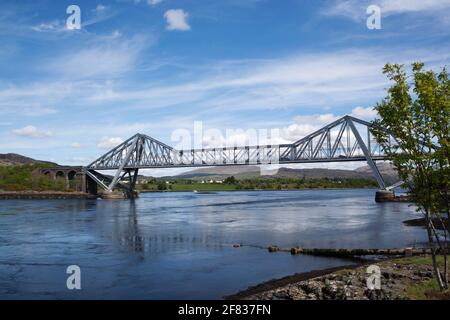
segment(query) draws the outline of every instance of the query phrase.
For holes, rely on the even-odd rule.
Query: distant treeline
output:
[[[293,189],[323,188],[353,188],[376,187],[378,186],[375,180],[369,179],[363,179],[359,178],[353,179],[333,179],[327,178],[313,179],[291,178],[276,178],[272,179],[253,179],[237,180],[238,189],[268,189],[272,190]]]
[[[154,179],[145,184],[138,185],[138,189],[145,191],[160,191],[169,190],[176,191],[207,190],[286,190],[299,189],[322,188],[374,188],[378,187],[377,182],[371,179],[351,178],[340,179],[338,178],[329,179],[331,178],[310,179],[296,178],[266,178],[236,179],[232,176],[227,178],[221,183],[201,183],[197,181],[185,179],[168,180]]]

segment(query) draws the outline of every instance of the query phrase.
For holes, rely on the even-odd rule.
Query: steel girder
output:
[[[133,171],[136,177],[138,169],[151,168],[198,167],[207,166],[250,165],[329,162],[352,161],[367,161],[373,171],[380,188],[385,189],[386,185],[375,164],[375,160],[387,160],[386,156],[371,134],[371,123],[349,116],[345,116],[291,144],[215,148],[180,150],[176,150],[169,146],[144,134],[137,134],[127,140],[111,150],[87,166],[86,170],[92,173],[96,170],[117,170],[112,180],[108,185],[101,183],[107,190],[111,191],[123,177],[121,174]],[[393,137],[390,142],[396,143]]]

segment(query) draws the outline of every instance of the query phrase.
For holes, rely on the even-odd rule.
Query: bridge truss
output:
[[[132,191],[136,182],[138,169],[189,167],[247,165],[262,165],[331,162],[352,161],[367,161],[381,189],[387,189],[386,184],[375,163],[378,160],[388,160],[386,155],[371,133],[371,123],[349,116],[345,116],[291,144],[266,145],[179,150],[173,148],[144,134],[137,134],[122,143],[88,165],[85,169],[86,173],[107,191],[112,191],[115,187],[126,188],[119,182],[128,175],[129,183],[128,188]],[[97,172],[103,170],[115,170],[114,178],[107,177]],[[395,138],[391,137],[390,143],[396,145]]]

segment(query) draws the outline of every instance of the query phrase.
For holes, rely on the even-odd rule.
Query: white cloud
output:
[[[345,116],[345,114],[336,115],[331,113],[324,114],[316,114],[304,116],[296,116],[294,119],[294,123],[286,127],[281,129],[282,133],[281,135],[284,140],[283,143],[289,143],[297,140],[302,138],[307,135],[312,133],[329,124]],[[371,107],[364,108],[362,107],[357,107],[352,109],[350,115],[356,118],[369,121],[375,119],[378,113]]]
[[[363,108],[365,107],[357,107],[353,109],[351,115],[357,118],[363,119],[366,120],[371,120],[375,118],[378,114],[376,110],[371,107]]]
[[[114,16],[116,13],[110,9],[110,7],[102,4],[98,4],[95,8],[89,11],[90,14],[83,15],[82,11],[82,28],[107,20]],[[41,33],[55,34],[59,34],[66,35],[64,32],[73,31],[68,29],[67,30],[66,21],[63,19],[59,20],[55,20],[44,22],[34,25],[25,27],[28,29]],[[89,16],[89,19],[84,17]]]
[[[357,21],[366,18],[366,12],[364,6],[361,2],[358,2],[350,0],[339,0],[335,1],[331,1],[329,5],[325,6],[321,12],[323,15],[330,16],[344,16],[352,19]]]
[[[102,4],[98,4],[94,10],[94,11],[98,12],[102,12],[106,10],[107,8],[106,6]]]
[[[65,66],[63,62],[66,57],[70,61],[71,55],[59,57],[53,67],[61,66],[62,70],[53,70],[67,77],[56,81],[42,81],[20,86],[16,85],[0,85],[0,115],[21,114],[32,109],[37,116],[42,110],[48,113],[53,112],[47,106],[58,106],[58,114],[62,114],[69,107],[71,111],[86,110],[98,107],[99,112],[115,113],[123,111],[124,104],[130,110],[170,109],[197,116],[209,117],[224,112],[251,110],[286,109],[301,109],[305,113],[318,108],[319,112],[332,108],[346,108],[373,104],[385,96],[385,92],[388,82],[382,72],[383,65],[388,61],[408,64],[415,60],[425,61],[427,67],[435,69],[450,62],[448,55],[448,47],[410,50],[404,48],[387,52],[378,48],[358,49],[320,53],[301,53],[290,56],[282,56],[264,60],[252,59],[232,61],[214,61],[198,65],[193,68],[186,67],[181,77],[167,76],[157,80],[150,80],[144,83],[132,81],[127,77],[112,79],[108,76],[115,76],[103,61],[99,61],[99,67],[95,65],[97,58],[87,59],[96,52],[100,52],[106,45],[100,44],[98,49],[92,50],[90,55],[86,54],[73,66]],[[111,66],[118,72],[132,69],[138,63],[136,57],[121,67]],[[87,80],[85,78],[77,79],[77,70],[81,71],[81,75],[95,74],[98,78]],[[120,55],[107,46],[108,51],[118,59],[127,50],[119,48]],[[112,134],[102,133],[99,136]],[[122,133],[111,133],[120,136]]]
[[[72,143],[71,142],[70,147],[73,148],[78,149],[82,147],[82,145],[80,143],[76,142]]]
[[[84,77],[89,77],[104,74],[119,73],[127,71],[132,63],[131,56],[119,50],[117,51],[111,48],[102,48],[94,47],[96,48],[84,49],[68,57],[62,69],[66,74]]]
[[[121,32],[117,30],[115,30],[111,33],[110,38],[115,39],[116,39],[122,36]]]
[[[154,6],[162,2],[164,0],[147,0],[147,2],[149,5]]]
[[[257,60],[249,60],[237,61],[231,64],[218,62],[204,66],[206,72],[202,73],[197,70],[193,75],[193,79],[181,84],[162,86],[154,86],[139,89],[121,90],[111,87],[100,90],[91,98],[98,102],[125,101],[151,101],[153,105],[167,106],[171,104],[179,104],[196,101],[200,101],[201,106],[210,108],[245,109],[283,107],[306,104],[313,106],[330,104],[373,95],[382,91],[385,80],[381,73],[382,67],[387,57],[381,52],[375,54],[373,50],[366,52],[362,50],[350,50],[343,52],[337,52],[330,54],[303,54],[263,61]]]
[[[22,137],[42,138],[52,136],[52,132],[48,131],[41,130],[31,125],[29,125],[22,128],[12,130],[12,131],[15,135],[24,136]]]
[[[165,12],[164,16],[166,20],[167,24],[166,29],[169,30],[174,31],[172,30],[187,31],[191,29],[191,28],[187,21],[188,16],[189,14],[183,10],[181,9],[170,9]]]
[[[380,7],[382,8],[382,12],[390,14],[393,14],[409,12],[437,12],[450,7],[450,0],[381,0]]]
[[[294,117],[294,123],[286,127],[281,128],[281,132],[280,136],[281,138],[279,143],[291,143],[300,139],[339,119],[346,114],[337,115],[330,113],[326,114],[316,114],[304,116],[298,116]],[[355,107],[350,114],[350,115],[357,118],[368,121],[373,120],[377,116],[377,112],[371,107],[364,108],[362,107]]]
[[[81,95],[81,93],[77,90],[82,90],[82,88],[78,88],[74,83],[66,82],[39,82],[35,83],[32,83],[25,86],[9,86],[2,88],[0,87],[0,116],[13,115],[40,117],[47,115],[52,115],[62,111],[55,106],[67,105],[68,101],[64,100],[76,92]]]
[[[66,31],[65,25],[64,25],[63,21],[59,20],[55,20],[53,21],[41,23],[37,25],[31,27],[32,30],[38,32],[61,32]]]
[[[256,128],[238,129],[227,129],[223,131],[216,128],[203,129],[201,132],[202,145],[193,147],[198,148],[224,147],[237,146],[261,145],[280,144],[287,144],[292,143],[345,116],[344,114],[323,113],[325,114],[299,115],[294,117],[292,123],[284,127],[275,128],[273,127],[254,129]],[[355,107],[350,114],[350,115],[363,120],[373,120],[377,114],[375,110],[371,107],[364,108],[362,107]],[[183,144],[182,146],[176,146],[176,148],[188,149],[193,146]],[[331,131],[332,137],[337,135],[338,130]],[[188,144],[193,139],[188,139]]]
[[[104,138],[103,136],[97,145],[98,148],[105,149],[110,149],[115,147],[125,141],[120,137],[111,137],[105,136]]]
[[[72,157],[67,159],[66,158],[66,162],[73,164],[81,164],[86,163],[90,160],[84,157]]]
[[[21,101],[14,101],[14,99],[7,101],[2,101],[0,96],[0,114],[20,114],[21,116],[34,117],[42,117],[42,116],[54,114],[58,112],[55,108],[45,107],[39,104],[39,102],[32,102],[30,101],[28,105],[23,105]],[[0,95],[1,97],[1,92]]]
[[[293,118],[294,123],[288,126],[281,129],[280,137],[282,137],[278,143],[291,143],[300,139],[307,135],[340,118],[341,116],[336,115],[329,113],[325,114],[316,114],[304,116],[302,115],[297,116]]]
[[[135,37],[129,40],[120,38],[120,32],[114,31],[111,35],[103,39],[104,42],[83,48],[83,49],[70,52],[50,62],[47,68],[52,71],[74,79],[79,79],[97,77],[108,77],[124,73],[133,70],[139,57],[140,53],[152,40],[147,37]]]
[[[357,21],[362,20],[367,18],[366,10],[369,5],[378,5],[381,9],[382,16],[385,16],[415,12],[419,12],[423,14],[435,14],[442,15],[442,10],[450,8],[450,0],[380,0],[376,1],[370,0],[337,0],[335,1],[329,1],[330,4],[325,7],[322,11],[323,15],[336,16],[344,16]]]
[[[123,0],[125,1],[129,1],[134,3],[135,4],[146,3],[151,6],[154,6],[164,1],[165,0]]]
[[[375,48],[368,48],[322,53],[303,53],[291,56],[264,60],[219,61],[198,66],[190,72],[188,68],[182,81],[169,79],[165,84],[157,83],[134,86],[121,87],[114,84],[97,86],[96,90],[87,90],[84,96],[88,99],[87,103],[105,104],[126,103],[129,109],[174,108],[181,105],[185,111],[187,104],[197,111],[213,112],[291,108],[321,108],[322,110],[349,105],[357,106],[367,102],[374,103],[384,96],[388,81],[382,73],[382,69],[387,60],[407,64],[415,60],[424,61],[428,67],[435,67],[449,61],[446,49],[429,51],[407,50],[388,52]]]
[[[205,130],[202,137],[202,146],[193,146],[196,148],[200,147],[203,148],[224,147],[245,146],[276,144],[280,143],[279,138],[279,130],[275,129],[271,130],[265,129],[248,129],[228,129],[223,132],[217,129]],[[189,149],[191,146],[187,146],[182,149]]]
[[[98,4],[93,10],[91,10],[92,14],[90,15],[84,15],[84,17],[82,12],[82,24],[81,26],[83,30],[84,28],[95,24],[100,23],[113,17],[117,14],[117,11],[111,9],[111,7],[102,4]],[[87,18],[85,17],[88,16]]]

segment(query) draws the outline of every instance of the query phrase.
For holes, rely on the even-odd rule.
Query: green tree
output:
[[[165,182],[163,181],[159,181],[157,185],[157,189],[160,191],[166,190],[167,188],[167,186]]]
[[[223,183],[228,184],[236,184],[237,181],[236,180],[234,176],[229,176],[231,177],[227,177],[223,182]]]
[[[448,289],[448,262],[447,258],[449,229],[447,224],[447,229],[437,230],[434,225],[433,221],[442,221],[446,218],[449,222],[449,155],[450,85],[448,71],[444,68],[438,73],[424,69],[424,63],[412,63],[412,75],[407,75],[403,65],[393,64],[386,64],[382,72],[394,83],[388,90],[388,96],[375,107],[381,117],[373,122],[374,128],[373,132],[377,140],[392,161],[399,175],[413,199],[419,211],[423,213],[427,227],[428,240],[432,249],[432,257],[435,276],[441,289]],[[444,266],[442,271],[438,266],[436,260],[437,249],[444,255]],[[389,145],[390,134],[394,137],[398,145],[393,147]]]

